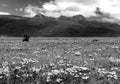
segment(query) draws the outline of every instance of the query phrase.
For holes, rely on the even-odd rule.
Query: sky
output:
[[[105,16],[109,17],[110,16],[120,19],[120,0],[0,0],[0,15],[17,15],[21,16],[32,17],[36,15],[37,14],[43,14],[47,16],[56,17],[58,17],[62,15],[67,16],[81,15],[85,15],[83,16],[87,17],[99,15]],[[95,9],[98,8],[97,10]],[[96,12],[97,11],[99,12]]]

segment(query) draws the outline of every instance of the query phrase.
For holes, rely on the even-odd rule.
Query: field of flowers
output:
[[[79,39],[71,40],[63,40],[57,39],[51,40],[41,39],[28,42],[23,42],[19,40],[7,40],[3,39],[5,40],[0,40],[0,84],[120,84],[120,43],[119,41],[111,40],[98,40],[94,39],[84,40]]]

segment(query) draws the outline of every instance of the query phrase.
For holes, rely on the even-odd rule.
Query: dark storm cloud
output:
[[[98,6],[95,11],[96,14],[102,16],[104,15],[100,8]]]
[[[55,1],[53,0],[39,0],[39,2],[46,3],[44,2]]]
[[[118,22],[118,19],[113,16],[109,13],[108,13],[101,11],[101,10],[98,6],[94,12],[97,16],[95,16],[95,19],[99,21],[99,20],[111,22],[114,22],[117,23],[115,22],[119,23],[120,23],[120,22]],[[91,18],[91,17],[90,16],[90,18]],[[94,18],[93,17],[93,19],[94,19]]]
[[[97,7],[94,13],[99,16],[102,16],[104,18],[111,18],[110,14],[108,13],[106,13],[102,12],[100,8],[98,7]]]

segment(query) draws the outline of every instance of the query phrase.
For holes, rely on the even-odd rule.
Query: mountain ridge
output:
[[[90,20],[90,21],[85,17],[82,15],[78,15],[70,17],[62,16],[57,18],[49,17],[45,16],[41,14],[40,14],[33,17],[31,18],[18,16],[10,15],[5,16],[7,15],[1,16],[0,14],[0,34],[1,36],[16,37],[21,37],[25,34],[29,34],[30,36],[37,37],[35,36],[40,37],[38,36],[43,37],[113,37],[120,36],[120,25],[116,23],[112,23],[108,21],[102,22],[104,21]]]

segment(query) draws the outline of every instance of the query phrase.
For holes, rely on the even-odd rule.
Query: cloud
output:
[[[104,18],[112,18],[112,16],[108,13],[106,13],[102,11],[101,10],[98,6],[94,12],[97,16]]]
[[[97,2],[97,0],[55,0],[55,2],[65,2],[69,3],[70,2],[81,3],[85,5],[90,5],[98,3]]]
[[[93,12],[97,15],[96,16],[92,16],[87,19],[90,20],[94,20],[107,22],[105,21],[109,22],[113,22],[111,23],[115,22],[115,24],[117,19],[110,14],[105,12],[101,11],[101,8],[97,7],[96,6],[96,10]]]
[[[119,9],[120,11],[120,1],[118,0],[106,0],[102,1],[104,0],[99,0],[99,4],[98,5],[104,13],[107,13],[114,17],[119,18],[120,20],[120,14]]]
[[[10,13],[4,12],[0,12],[0,15],[10,15]]]
[[[40,13],[40,10],[42,10],[42,8],[40,8],[37,6],[32,6],[30,3],[24,10],[26,18],[27,17],[34,17],[35,15]]]
[[[116,23],[120,24],[120,20],[119,17],[117,17],[109,13],[107,13],[101,10],[101,8],[97,7],[95,11],[93,12],[97,15],[89,17],[88,20],[93,20],[107,22]]]
[[[60,15],[71,16],[81,14],[87,17],[94,16],[97,14],[98,15],[97,13],[102,14],[102,12],[104,12],[106,16],[110,14],[111,16],[115,17],[120,18],[120,11],[119,13],[120,7],[120,1],[118,0],[47,0],[43,1],[45,0],[40,0],[42,3],[42,7],[35,6],[29,5],[24,9],[26,10],[24,10],[26,15],[32,17],[37,14],[41,13],[45,15],[55,17],[59,17]],[[94,12],[97,6],[98,7],[101,8],[99,9],[101,10],[96,13]]]
[[[90,13],[92,13],[91,16],[93,13],[94,12],[90,12],[93,10],[89,9],[90,8],[86,6],[81,3],[78,4],[77,2],[69,2],[69,5],[67,1],[63,1],[62,3],[62,0],[61,1],[49,2],[44,3],[42,7],[41,8],[37,6],[28,5],[25,9],[26,10],[24,10],[26,15],[31,17],[37,14],[42,13],[45,15],[55,17],[59,17],[61,15],[67,16],[71,16],[81,14],[85,14],[83,15],[89,16]],[[88,13],[89,11],[89,15]]]
[[[6,4],[1,4],[2,7],[8,7],[8,5]]]

